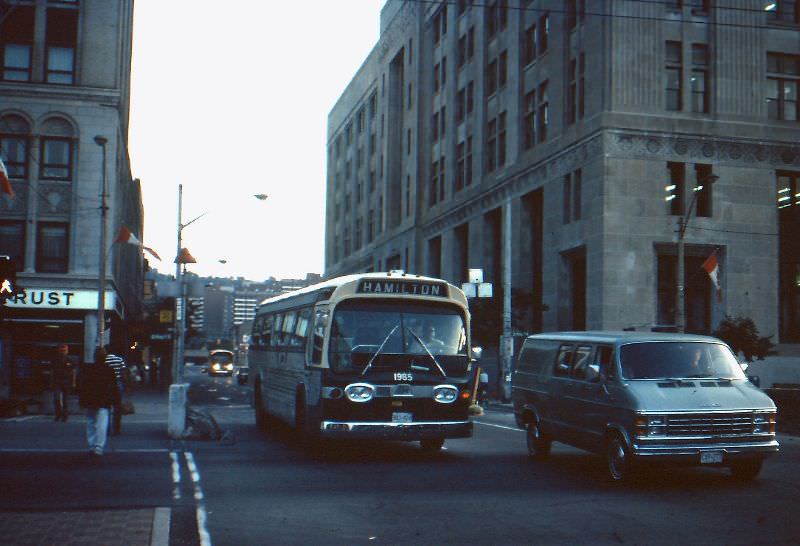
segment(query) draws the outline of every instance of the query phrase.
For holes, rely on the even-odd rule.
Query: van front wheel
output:
[[[608,440],[606,449],[608,474],[612,481],[617,482],[629,479],[634,469],[633,461],[628,447],[619,434],[613,434]]]
[[[551,447],[551,440],[544,434],[538,421],[533,421],[526,426],[526,433],[527,445],[529,457],[533,459],[543,459],[550,455]]]

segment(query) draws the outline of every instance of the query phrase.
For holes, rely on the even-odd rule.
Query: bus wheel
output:
[[[444,438],[428,438],[426,439],[422,439],[420,442],[421,447],[423,450],[433,452],[441,450],[445,442]]]
[[[253,392],[254,400],[256,425],[259,430],[266,432],[268,428],[267,424],[268,416],[263,404],[261,393],[261,386],[260,382],[257,382]]]

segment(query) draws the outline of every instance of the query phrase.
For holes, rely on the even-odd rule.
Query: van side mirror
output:
[[[475,360],[481,359],[480,358],[482,354],[482,347],[472,347],[471,350],[471,358]]]

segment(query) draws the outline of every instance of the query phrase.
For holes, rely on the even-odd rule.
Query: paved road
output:
[[[760,479],[750,485],[732,482],[725,471],[714,469],[682,469],[648,473],[644,482],[616,487],[606,482],[602,460],[556,443],[550,460],[539,464],[527,460],[524,436],[507,412],[491,411],[476,421],[475,438],[448,441],[443,453],[427,454],[413,443],[342,443],[324,456],[306,455],[283,430],[264,435],[255,430],[247,389],[226,378],[210,378],[191,368],[187,373],[192,404],[208,407],[235,441],[223,443],[211,441],[173,442],[166,438],[163,405],[142,403],[135,416],[125,418],[122,436],[112,439],[112,452],[98,464],[84,455],[81,418],[62,425],[42,416],[0,421],[0,531],[4,544],[22,544],[25,536],[19,525],[7,535],[1,522],[15,521],[36,526],[40,514],[69,514],[74,522],[98,513],[106,523],[123,514],[129,520],[114,525],[128,533],[129,542],[103,542],[95,536],[77,544],[145,544],[143,526],[160,510],[169,514],[167,537],[172,545],[323,544],[676,544],[797,544],[800,540],[800,522],[796,516],[800,490],[800,438],[782,436],[783,452],[767,463]],[[74,538],[81,531],[74,526],[58,527],[52,524]]]

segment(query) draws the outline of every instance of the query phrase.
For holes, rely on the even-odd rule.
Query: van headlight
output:
[[[435,401],[441,403],[446,404],[453,403],[458,397],[458,390],[454,386],[448,385],[440,385],[433,388],[433,397]]]
[[[372,385],[363,383],[355,383],[347,386],[344,391],[346,396],[350,401],[360,403],[368,402],[373,398],[374,392],[374,388]]]
[[[775,434],[776,418],[775,413],[756,413],[753,417],[753,434]]]
[[[634,430],[637,437],[665,436],[667,432],[667,417],[663,415],[645,415],[636,417]]]

